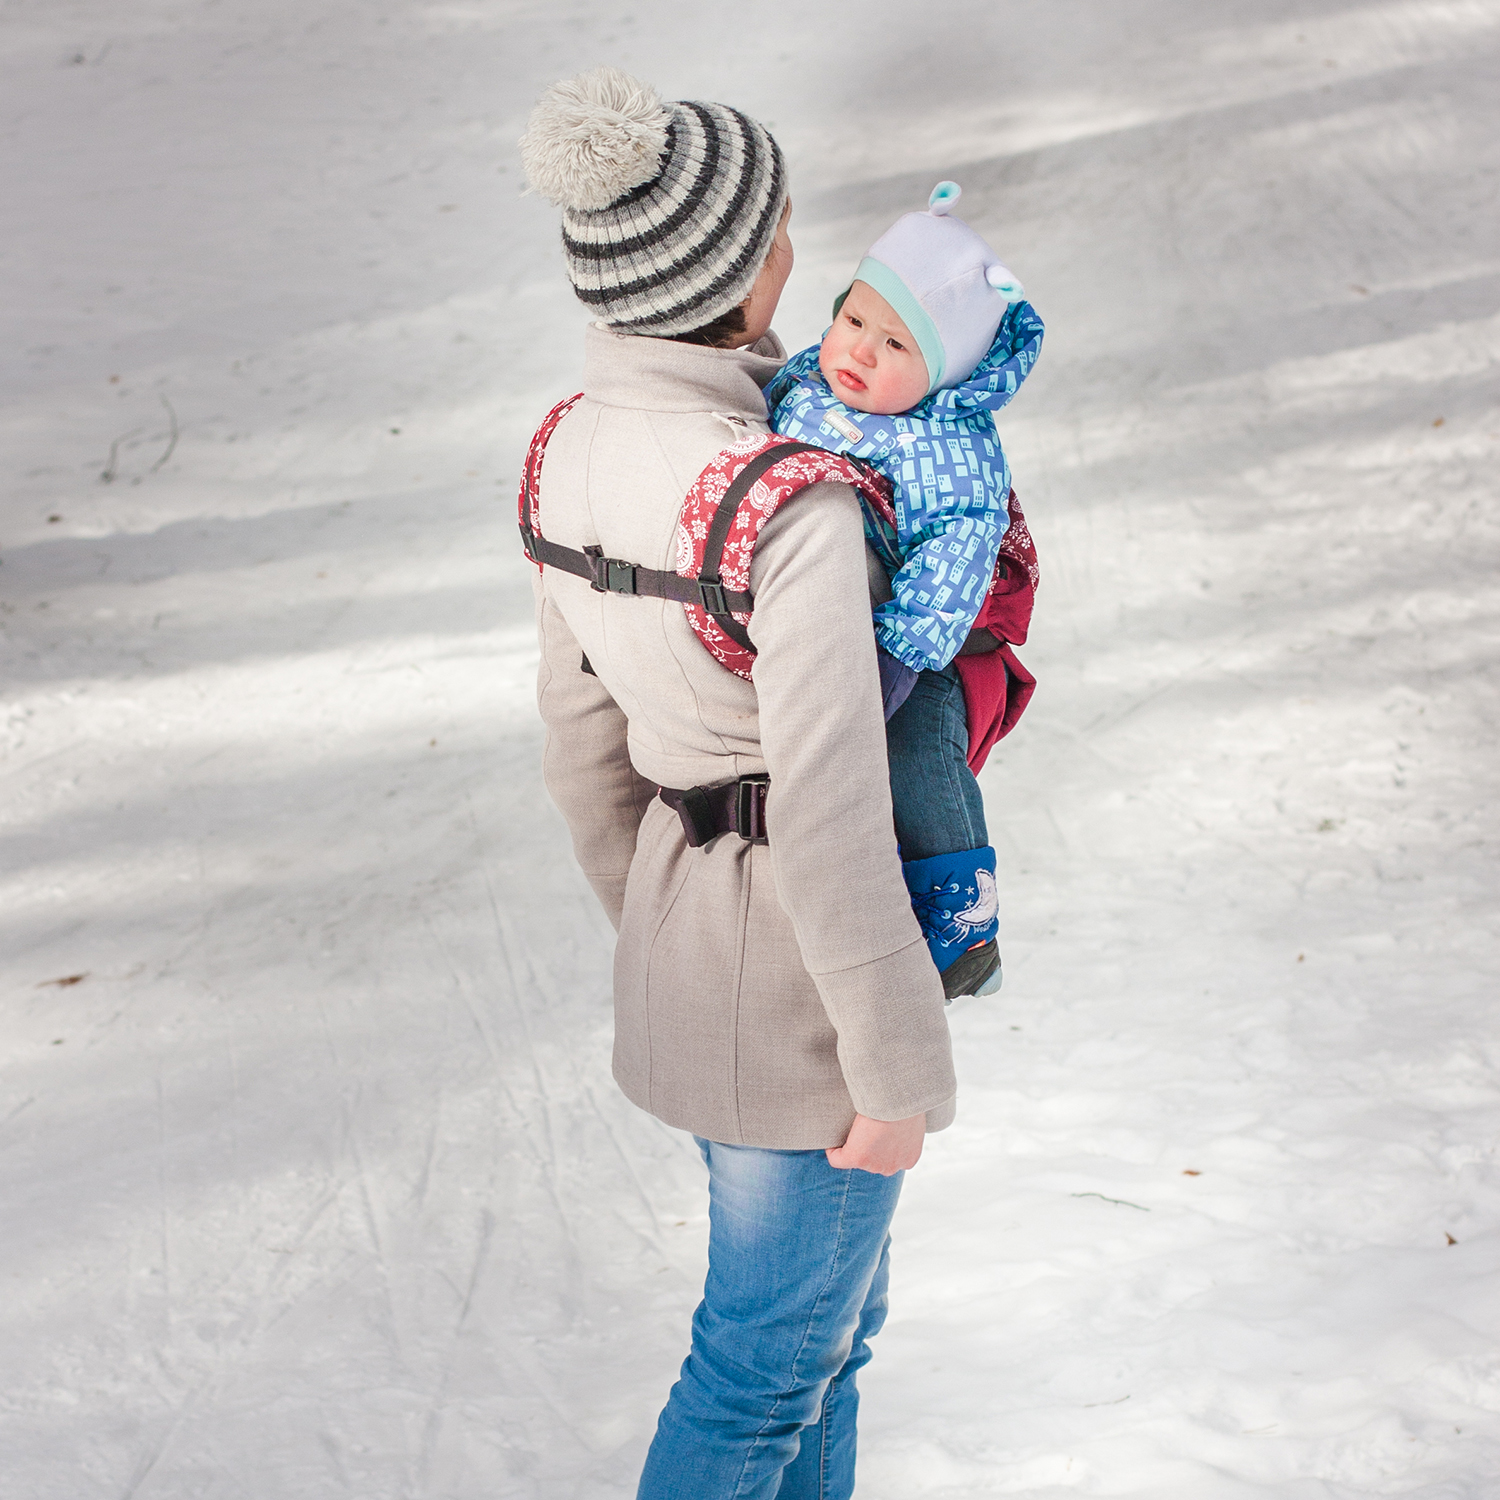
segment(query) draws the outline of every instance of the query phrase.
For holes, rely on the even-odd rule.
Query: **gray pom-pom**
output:
[[[667,141],[668,114],[654,88],[614,68],[601,67],[551,86],[536,105],[519,146],[528,184],[556,205],[577,210],[598,210],[655,176]]]

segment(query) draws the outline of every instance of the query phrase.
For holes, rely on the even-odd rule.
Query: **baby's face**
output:
[[[852,408],[873,414],[895,414],[909,410],[926,396],[930,382],[926,363],[911,333],[888,302],[865,282],[855,280],[820,348],[819,369],[836,397]]]

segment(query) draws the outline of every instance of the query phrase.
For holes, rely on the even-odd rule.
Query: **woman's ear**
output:
[[[750,294],[741,305],[746,317],[747,328],[744,335],[736,339],[734,347],[742,347],[756,342],[768,332],[782,292],[793,266],[795,254],[787,229],[792,205],[789,198],[778,222],[777,233]]]

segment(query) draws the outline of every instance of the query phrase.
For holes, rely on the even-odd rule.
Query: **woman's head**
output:
[[[607,324],[643,334],[669,338],[711,329],[704,342],[739,344],[764,334],[790,267],[786,176],[780,149],[763,126],[727,106],[694,102],[662,103],[653,88],[613,69],[601,68],[550,87],[534,111],[520,146],[529,185],[563,208],[563,241],[570,279],[579,298]],[[728,327],[741,308],[745,326],[739,333]]]

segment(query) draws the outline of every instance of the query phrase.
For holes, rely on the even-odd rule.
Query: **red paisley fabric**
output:
[[[523,467],[518,499],[518,519],[521,525],[541,535],[539,516],[540,477],[547,444],[561,420],[584,395],[580,392],[558,403],[546,416],[532,438]],[[542,565],[537,562],[539,572]]]

